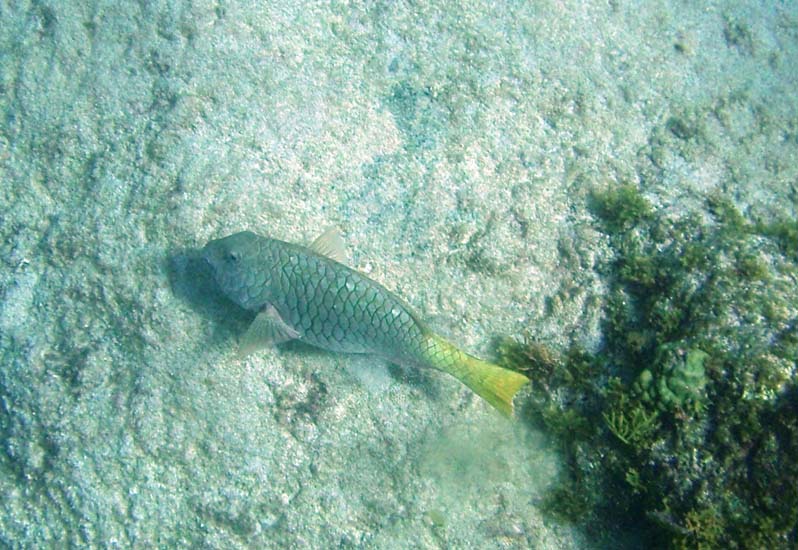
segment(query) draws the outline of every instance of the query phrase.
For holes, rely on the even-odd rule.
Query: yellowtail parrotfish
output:
[[[240,341],[239,353],[243,356],[263,347],[295,339],[330,351],[374,354],[396,364],[413,367],[430,367],[454,376],[505,416],[513,415],[513,397],[529,380],[523,375],[470,355],[431,331],[414,310],[398,296],[367,276],[345,265],[343,241],[337,228],[330,228],[308,247],[262,236],[246,231],[208,242],[202,254],[211,267],[216,281],[226,296],[243,308],[256,312],[256,317]]]

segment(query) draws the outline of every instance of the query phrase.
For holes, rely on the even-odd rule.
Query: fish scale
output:
[[[277,273],[270,285],[255,282],[256,288],[251,288],[253,279],[249,276],[233,277],[232,284],[244,284],[247,290],[225,289],[230,295],[245,293],[253,299],[243,305],[249,309],[260,310],[269,302],[289,325],[302,327],[302,340],[322,348],[345,352],[380,352],[364,346],[369,328],[381,329],[371,336],[389,349],[382,349],[381,355],[389,355],[397,340],[421,339],[420,329],[396,297],[375,288],[372,282],[359,273],[328,258],[310,253],[308,249],[273,239],[252,239],[252,246],[236,245],[241,251],[239,258],[246,257],[250,265],[242,266],[241,273],[273,271]],[[404,321],[397,324],[396,319]]]
[[[209,242],[203,250],[204,257],[212,267],[216,281],[227,296],[239,305],[259,313],[243,340],[247,350],[292,339],[298,339],[321,348],[337,352],[372,353],[402,365],[434,368],[453,375],[505,415],[512,414],[512,397],[529,380],[523,375],[484,361],[464,352],[431,331],[409,305],[396,295],[375,281],[328,256],[327,251],[342,258],[338,234],[327,232],[309,247],[260,236],[250,232],[242,232]]]

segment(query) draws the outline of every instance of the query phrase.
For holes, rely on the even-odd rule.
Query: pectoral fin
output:
[[[267,305],[257,316],[241,339],[238,353],[239,357],[244,357],[256,350],[290,340],[299,338],[300,334],[283,320],[277,311],[272,305]]]

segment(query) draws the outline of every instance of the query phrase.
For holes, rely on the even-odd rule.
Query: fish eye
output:
[[[234,250],[232,250],[227,254],[227,259],[232,263],[236,263],[240,260],[240,256],[238,252]]]

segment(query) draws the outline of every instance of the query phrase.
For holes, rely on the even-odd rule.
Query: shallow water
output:
[[[351,264],[405,297],[436,330],[481,356],[491,356],[495,337],[529,332],[556,347],[574,341],[594,350],[601,342],[601,297],[607,283],[595,269],[609,253],[585,202],[592,186],[638,182],[655,207],[679,213],[696,207],[708,191],[724,192],[751,216],[795,218],[798,12],[794,4],[745,2],[620,4],[616,2],[421,3],[200,2],[4,2],[0,8],[0,261],[0,489],[0,542],[9,547],[87,546],[240,548],[361,546],[387,548],[595,548],[624,532],[601,538],[543,518],[538,504],[563,468],[554,443],[530,426],[505,421],[455,381],[433,372],[408,372],[371,358],[329,354],[293,343],[237,361],[234,345],[252,317],[221,297],[195,252],[210,239],[243,229],[305,243],[332,224],[346,233]]]

